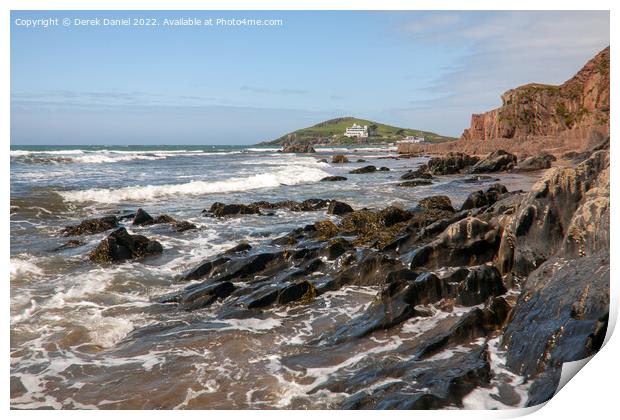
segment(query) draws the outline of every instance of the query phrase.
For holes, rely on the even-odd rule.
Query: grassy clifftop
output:
[[[396,127],[367,120],[351,117],[345,117],[328,120],[310,127],[297,130],[271,141],[262,142],[261,145],[303,144],[361,144],[372,143],[393,142],[401,140],[406,136],[423,136],[428,142],[442,142],[456,139],[430,132],[421,130]],[[371,135],[367,138],[361,139],[344,137],[344,133],[347,127],[351,127],[354,124],[365,125],[372,129]]]

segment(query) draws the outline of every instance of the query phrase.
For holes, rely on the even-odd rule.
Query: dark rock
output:
[[[609,250],[609,151],[596,151],[590,158],[573,168],[553,168],[546,172],[543,178],[534,185],[529,193],[524,197],[511,220],[504,228],[498,259],[498,267],[503,274],[511,272],[524,277],[552,255],[556,255],[561,251],[568,257],[591,255]]]
[[[338,215],[342,215],[344,214],[353,212],[353,208],[349,205],[343,202],[342,202],[334,200],[330,202],[327,212],[329,214]]]
[[[356,162],[361,163],[368,162],[364,159],[360,158],[356,160]]]
[[[387,276],[389,272],[405,268],[401,261],[389,257],[378,253],[365,251],[358,254],[355,264],[334,276],[326,282],[317,287],[319,294],[332,290],[337,290],[346,285],[367,286],[384,284]]]
[[[396,184],[397,186],[404,187],[414,187],[427,185],[431,185],[432,181],[424,179],[416,179],[408,181],[407,181]]]
[[[431,179],[433,178],[432,174],[428,171],[428,166],[426,165],[422,165],[421,167],[416,170],[412,170],[408,171],[399,178],[403,180],[420,179]]]
[[[139,208],[134,216],[132,224],[135,225],[144,225],[153,224],[154,220],[153,217],[141,208]]]
[[[433,175],[446,175],[460,173],[465,169],[477,163],[479,158],[458,152],[451,152],[443,156],[430,159],[426,165],[428,172]]]
[[[555,156],[549,154],[545,154],[537,157],[529,157],[523,160],[519,163],[515,169],[519,171],[533,171],[538,170],[547,169],[551,167],[551,163],[556,160]]]
[[[387,167],[381,167],[377,170],[380,171],[389,171],[391,170]]]
[[[179,221],[175,223],[174,222],[174,227],[177,232],[183,232],[188,230],[197,229],[196,225],[190,222],[186,221]]]
[[[203,308],[208,306],[219,299],[223,299],[229,296],[236,288],[230,281],[219,282],[219,283],[204,285],[190,290],[177,298],[176,301],[183,310],[194,310]],[[170,302],[161,302],[164,303],[172,303]]]
[[[259,208],[256,206],[240,204],[226,204],[219,202],[215,202],[207,212],[215,217],[223,217],[235,215],[261,214]],[[205,213],[203,210],[203,214]]]
[[[410,410],[439,409],[445,407],[461,406],[463,398],[475,388],[487,386],[490,382],[491,374],[487,351],[483,347],[461,355],[457,355],[438,363],[424,363],[414,360],[409,360],[397,363],[391,366],[374,366],[358,375],[347,379],[347,384],[344,388],[348,394],[354,394],[345,399],[340,408],[345,409],[403,409]],[[381,386],[370,387],[367,378],[402,378],[398,381],[392,380]],[[353,393],[357,384],[364,384],[368,390],[363,390]]]
[[[130,235],[125,228],[119,228],[102,241],[89,255],[90,260],[98,263],[123,261],[123,260],[140,258],[145,256],[162,252],[163,248],[159,242],[147,238],[141,235]]]
[[[377,169],[376,167],[372,165],[369,165],[364,167],[356,169],[355,169],[349,172],[351,174],[362,174],[371,173],[377,171]]]
[[[332,156],[332,163],[338,164],[343,163],[349,163],[349,161],[348,159],[345,155],[339,154],[337,155]]]
[[[226,204],[218,202],[214,203],[209,210],[203,210],[202,214],[206,216],[225,217],[225,216],[249,214],[268,215],[270,213],[264,214],[260,210],[267,210],[286,209],[292,211],[315,211],[323,208],[330,204],[328,200],[315,198],[311,198],[300,202],[290,200],[286,200],[277,202],[259,201],[248,204]]]
[[[118,227],[118,220],[116,216],[105,216],[100,218],[84,220],[79,224],[65,227],[60,232],[62,236],[67,236],[90,235],[99,233]]]
[[[343,254],[348,250],[352,248],[351,244],[346,240],[342,238],[337,238],[330,241],[327,246],[323,249],[323,253],[329,261],[334,260],[339,257]]]
[[[231,255],[240,253],[248,251],[252,249],[251,245],[247,242],[242,242],[237,245],[227,250],[222,254],[227,255]]]
[[[469,171],[471,173],[488,173],[504,171],[512,169],[517,164],[517,157],[514,155],[503,150],[498,150],[491,153],[484,159],[475,164]]]
[[[328,181],[332,182],[337,181],[343,181],[347,180],[347,178],[343,176],[327,176],[329,177],[325,177],[320,180],[322,182]]]
[[[503,283],[501,274],[494,266],[486,265],[481,265],[474,267],[470,267],[468,275],[459,286],[457,293],[456,303],[465,306],[471,306],[476,305],[485,301],[490,297],[504,294],[507,290]]]
[[[287,304],[292,302],[305,303],[313,299],[316,295],[316,290],[313,284],[305,280],[300,282],[288,285],[280,291],[277,298],[277,302],[280,304]]]
[[[219,256],[214,258],[208,259],[202,262],[201,264],[194,268],[189,270],[180,276],[178,280],[181,281],[187,281],[194,280],[209,276],[213,273],[216,268],[230,261],[230,258],[222,256]]]
[[[433,241],[416,249],[412,254],[411,269],[422,267],[433,269],[444,267],[480,264],[491,261],[497,253],[500,239],[498,227],[474,217],[469,217],[451,225]]]
[[[503,194],[507,193],[507,190],[505,186],[501,184],[493,184],[485,191],[481,190],[470,193],[463,204],[460,210],[466,210],[474,208],[482,207],[490,205],[498,201]]]
[[[402,209],[394,206],[389,206],[378,213],[379,218],[381,219],[385,227],[390,227],[396,224],[409,220],[412,216],[411,212]]]
[[[450,198],[444,195],[439,195],[437,196],[432,196],[424,198],[418,203],[418,206],[423,209],[430,210],[443,210],[451,212],[455,212],[451,202]]]
[[[310,145],[296,144],[293,144],[289,145],[285,145],[281,151],[283,153],[316,153],[315,149]]]
[[[79,240],[70,240],[65,243],[53,249],[54,253],[55,252],[67,249],[76,248],[84,245],[84,242]]]
[[[459,180],[460,182],[467,183],[474,183],[493,182],[500,181],[500,179],[485,175],[478,175],[474,176]]]
[[[532,386],[529,391],[530,402],[544,402],[555,392],[560,377],[552,372],[561,369],[562,363],[579,360],[591,356],[600,348],[600,344],[595,344],[591,337],[604,337],[607,324],[604,320],[608,317],[610,293],[609,255],[601,256],[588,256],[567,261],[556,257],[550,259],[529,275],[515,307],[513,316],[504,333],[503,342],[507,347],[507,366],[515,372],[528,378],[539,378],[536,387]]]

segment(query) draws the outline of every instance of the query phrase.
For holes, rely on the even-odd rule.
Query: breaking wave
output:
[[[315,182],[330,174],[318,168],[304,165],[291,165],[270,173],[257,174],[246,177],[235,177],[220,181],[192,181],[187,183],[122,187],[117,189],[95,189],[64,191],[59,192],[65,201],[82,202],[116,203],[124,201],[147,201],[163,197],[179,195],[197,195],[244,191],[263,188],[273,188],[283,185],[294,185]]]

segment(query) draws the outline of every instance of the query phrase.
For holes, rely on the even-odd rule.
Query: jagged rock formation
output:
[[[460,138],[464,140],[481,140],[522,138],[530,136],[541,136],[554,135],[570,129],[609,126],[610,98],[610,48],[607,47],[590,60],[576,75],[561,85],[528,84],[508,91],[502,95],[502,106],[488,112],[472,115],[470,128],[466,129]]]

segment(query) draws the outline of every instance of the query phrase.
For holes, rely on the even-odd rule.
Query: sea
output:
[[[381,209],[390,205],[411,209],[425,196],[446,194],[457,208],[469,194],[493,180],[465,184],[459,175],[439,177],[431,186],[397,187],[401,174],[426,162],[428,157],[399,158],[393,146],[345,147],[317,147],[315,154],[284,154],[275,147],[240,146],[12,146],[10,152],[10,362],[11,408],[100,409],[208,408],[217,409],[274,408],[335,408],[347,395],[328,391],[310,392],[326,380],[351,371],[360,362],[379,363],[410,342],[421,339],[427,329],[460,312],[406,321],[400,325],[318,357],[304,371],[293,371],[281,361],[288,356],[298,354],[313,339],[363,312],[372,302],[379,288],[352,286],[322,295],[308,304],[267,309],[255,318],[216,320],[213,307],[187,312],[153,302],[153,298],[182,288],[174,278],[204,260],[245,240],[257,251],[269,248],[270,241],[296,228],[324,219],[338,220],[324,210],[309,212],[276,211],[273,217],[250,215],[218,219],[200,214],[215,202],[240,203],[318,198],[341,200],[357,208]],[[158,240],[165,247],[162,255],[102,267],[89,261],[86,254],[105,237],[106,233],[82,237],[83,246],[56,251],[68,239],[58,234],[62,228],[88,218],[135,212],[138,207],[155,216],[164,214],[196,224],[198,229],[178,233],[157,225],[136,228],[125,220],[126,229]],[[465,401],[465,408],[506,408],[489,390],[476,390]],[[494,176],[510,190],[528,190],[537,179],[537,175],[503,173]],[[367,174],[349,174],[350,170],[369,164],[390,169]],[[493,367],[505,376],[511,374],[503,369],[501,349],[493,355]],[[350,164],[331,164],[333,154],[346,154]],[[321,182],[322,178],[336,174],[349,178],[344,182]],[[519,390],[521,378],[514,376],[515,390]],[[526,403],[517,398],[515,405]]]

